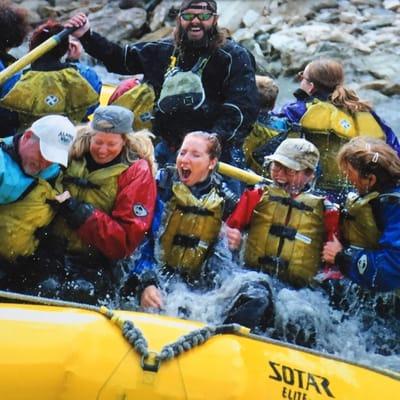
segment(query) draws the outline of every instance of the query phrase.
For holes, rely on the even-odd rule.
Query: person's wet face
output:
[[[110,162],[116,158],[121,152],[124,146],[125,142],[123,135],[118,134],[114,133],[98,132],[91,138],[89,150],[92,157],[95,162],[99,164],[105,164]]]
[[[370,192],[371,188],[375,185],[376,181],[376,177],[372,174],[365,177],[362,176],[359,171],[354,168],[350,163],[346,163],[343,169],[345,174],[347,178],[350,182],[356,189],[360,195],[364,195]]]
[[[296,195],[302,192],[307,184],[314,178],[314,174],[309,170],[304,170],[298,171],[289,168],[278,162],[274,161],[270,165],[270,175],[272,179],[276,185],[282,188],[287,192],[292,195]]]
[[[204,40],[208,33],[210,31],[214,28],[217,23],[218,17],[217,15],[207,8],[207,2],[200,2],[195,4],[197,8],[189,8],[182,11],[178,17],[179,21],[178,23],[180,27],[186,35],[187,39],[192,42],[195,42]],[[198,8],[203,7],[203,10]]]
[[[184,140],[178,154],[176,164],[179,177],[182,183],[190,187],[205,180],[210,174],[215,167],[217,162],[217,158],[211,158],[209,152],[209,144],[205,138],[193,136],[187,136]]]
[[[22,136],[19,142],[18,151],[19,155],[21,159],[21,164],[22,168],[27,175],[34,176],[38,175],[40,172],[50,166],[52,163],[44,158],[41,153],[40,148],[40,143],[39,139],[34,135],[32,131],[26,131]]]

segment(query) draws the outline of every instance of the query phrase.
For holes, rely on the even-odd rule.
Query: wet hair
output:
[[[261,108],[265,108],[269,110],[273,110],[279,91],[279,89],[273,79],[267,76],[260,75],[256,75],[256,84],[260,98],[260,104]]]
[[[8,1],[0,1],[0,51],[4,52],[7,49],[20,46],[27,35],[29,31],[28,13],[26,9],[14,6],[13,4]]]
[[[31,50],[35,48],[41,44],[54,35],[60,32],[64,29],[63,25],[55,20],[50,19],[43,24],[39,26],[33,31],[30,39],[29,48]],[[67,35],[58,45],[48,52],[47,51],[46,55],[59,59],[67,53],[69,46],[69,39]]]
[[[221,154],[221,147],[220,142],[216,133],[211,133],[203,131],[194,131],[185,135],[184,140],[188,137],[196,137],[204,139],[207,143],[207,148],[210,159],[219,159],[219,158]]]
[[[139,159],[144,159],[148,162],[154,176],[155,175],[157,168],[154,155],[154,148],[151,139],[155,137],[152,133],[145,129],[127,134],[119,134],[124,138],[125,142],[122,152],[121,162],[128,165],[132,164]],[[75,139],[70,152],[70,159],[80,160],[85,154],[89,152],[91,138],[95,136],[99,132],[91,128],[89,124],[78,128],[77,138]]]
[[[398,184],[400,181],[400,159],[394,149],[381,140],[368,137],[357,137],[345,144],[339,151],[337,158],[338,164],[342,171],[346,171],[348,165],[350,165],[358,172],[361,177],[366,178],[372,174],[376,176],[376,183],[372,189],[381,192],[388,188]]]
[[[307,67],[307,79],[314,84],[317,91],[329,94],[329,100],[337,107],[345,109],[346,112],[353,113],[363,111],[370,112],[372,108],[368,102],[360,100],[356,93],[352,90],[344,87],[344,72],[342,64],[335,60],[322,58],[312,61]]]

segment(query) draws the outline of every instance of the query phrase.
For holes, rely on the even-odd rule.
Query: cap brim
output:
[[[291,169],[298,171],[302,170],[303,169],[301,165],[297,162],[290,159],[289,158],[282,155],[277,154],[273,154],[269,156],[264,157],[266,161],[274,161],[278,162],[284,166]]]
[[[60,164],[67,168],[68,165],[68,151],[52,146],[50,146],[46,143],[41,140],[40,141],[40,150],[43,157],[45,159],[50,162]]]

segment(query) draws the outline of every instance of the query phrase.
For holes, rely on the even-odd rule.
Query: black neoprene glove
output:
[[[83,202],[71,197],[60,204],[58,209],[58,213],[65,218],[68,225],[73,229],[77,229],[92,215],[95,210],[95,207],[89,203]]]

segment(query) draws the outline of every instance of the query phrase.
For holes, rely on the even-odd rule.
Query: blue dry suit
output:
[[[314,97],[322,101],[327,101],[329,96],[328,94],[318,93],[312,96],[309,95],[301,89],[299,89],[294,92],[294,96],[296,97],[296,101],[288,103],[283,106],[279,112],[273,112],[273,115],[283,118],[287,118],[291,123],[299,123],[301,119],[307,110],[307,103],[313,102]],[[375,119],[378,123],[384,132],[386,137],[386,143],[392,147],[398,154],[400,157],[400,144],[394,132],[376,113],[372,111],[371,114]]]
[[[25,174],[17,161],[19,157],[16,148],[19,136],[3,138],[0,147],[0,204],[9,204],[19,199],[31,186],[35,184],[35,178]],[[56,178],[60,171],[60,166],[57,164],[53,164],[40,172],[39,177],[46,180],[50,180]],[[7,151],[3,148],[7,146]]]
[[[335,263],[341,270],[345,274],[354,282],[366,288],[378,291],[389,291],[400,289],[400,186],[386,192],[394,195],[389,195],[381,194],[378,201],[375,202],[374,210],[374,214],[376,222],[381,234],[378,244],[378,250],[359,249],[351,247],[346,248],[336,256]]]
[[[5,109],[0,107],[0,137],[4,137],[15,134],[18,126],[18,113]],[[2,98],[15,84],[21,77],[21,72],[18,72],[3,83],[0,87],[0,98]],[[8,54],[0,54],[0,72],[7,68],[7,66],[16,60]]]

